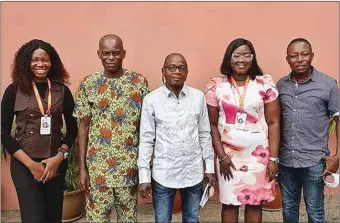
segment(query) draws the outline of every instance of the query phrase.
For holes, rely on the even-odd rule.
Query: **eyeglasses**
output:
[[[238,61],[236,62],[242,61],[243,58],[243,61],[248,62],[252,61],[253,57],[253,54],[245,53],[247,54],[233,53],[232,54],[232,60],[234,61]]]
[[[175,65],[171,65],[167,66],[163,66],[166,68],[171,72],[175,72],[178,68],[179,72],[183,72],[187,71],[187,67],[184,65],[177,66]]]

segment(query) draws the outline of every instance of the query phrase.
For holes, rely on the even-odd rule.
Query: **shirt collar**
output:
[[[128,73],[131,73],[131,70],[130,70],[123,68],[123,75],[120,77],[119,78],[123,77],[124,76]],[[104,71],[106,70],[102,69],[99,71],[99,72],[102,77],[102,78],[106,79],[109,78],[104,76]]]
[[[310,80],[314,82],[316,81],[316,74],[318,71],[312,66],[311,65],[312,71],[312,73],[307,80],[306,80],[302,83],[308,82]],[[292,72],[290,72],[289,75],[284,78],[286,81],[293,81],[292,76],[291,78]]]
[[[184,83],[183,87],[180,92],[180,96],[181,94],[183,95],[187,95],[188,93],[188,88]],[[165,95],[168,97],[172,94],[173,94],[165,85],[164,83],[163,86],[163,87]]]

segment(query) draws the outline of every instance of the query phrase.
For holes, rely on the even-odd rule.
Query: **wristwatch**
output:
[[[69,153],[64,149],[63,148],[59,148],[58,151],[59,153],[60,151],[63,155],[64,159],[67,159],[69,155]]]
[[[275,162],[275,163],[279,163],[279,158],[277,157],[269,157],[269,160]]]

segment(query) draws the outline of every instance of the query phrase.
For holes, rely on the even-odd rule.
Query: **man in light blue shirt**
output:
[[[155,211],[155,222],[171,222],[172,216],[172,210],[176,189],[180,189],[182,201],[182,207],[183,213],[182,222],[199,222],[199,205],[203,192],[203,181],[204,175],[212,186],[215,186],[214,163],[214,155],[210,131],[210,126],[204,94],[200,91],[183,84],[186,80],[188,72],[187,62],[182,54],[172,53],[166,57],[162,70],[164,85],[150,93],[144,98],[141,117],[139,155],[138,159],[139,177],[139,190],[142,197],[146,198],[150,196],[152,188],[153,203]],[[150,167],[151,160],[153,164],[152,171]],[[205,164],[205,171],[204,169],[203,160]]]

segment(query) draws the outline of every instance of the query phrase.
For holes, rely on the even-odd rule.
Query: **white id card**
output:
[[[41,116],[41,120],[40,133],[42,135],[50,135],[51,133],[51,117],[49,116],[43,116],[42,118]]]
[[[245,113],[237,112],[236,115],[235,124],[235,128],[241,130],[245,130],[246,126],[246,122],[247,114]]]

